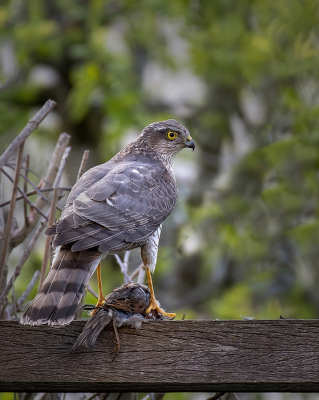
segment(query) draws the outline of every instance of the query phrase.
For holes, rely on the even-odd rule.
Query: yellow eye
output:
[[[178,136],[178,134],[176,132],[172,131],[168,131],[166,135],[166,136],[169,140],[173,140],[177,138]]]

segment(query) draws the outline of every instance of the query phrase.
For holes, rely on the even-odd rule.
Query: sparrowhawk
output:
[[[21,323],[33,325],[47,324],[52,325],[64,325],[70,323],[74,317],[88,281],[102,259],[108,254],[114,254],[140,247],[142,260],[147,273],[151,297],[148,311],[155,310],[168,317],[174,318],[175,314],[169,314],[160,309],[155,298],[151,277],[156,265],[159,239],[163,222],[170,215],[177,201],[177,185],[171,164],[175,155],[184,148],[195,148],[194,142],[186,128],[174,119],[152,123],[145,128],[134,142],[128,145],[107,162],[92,168],[83,174],[71,190],[60,218],[45,231],[45,235],[54,235],[53,244],[56,248],[50,271],[37,295],[21,318]]]

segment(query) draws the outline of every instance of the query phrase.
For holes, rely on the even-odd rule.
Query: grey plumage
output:
[[[61,248],[54,259],[51,269],[40,291],[21,319],[21,323],[35,325],[47,323],[51,325],[63,325],[72,321],[78,304],[88,281],[102,257],[108,254],[115,254],[138,247],[142,247],[143,264],[152,271],[155,267],[158,241],[151,245],[157,249],[152,249],[148,242],[156,232],[160,232],[161,225],[172,211],[177,201],[177,187],[171,165],[172,157],[185,147],[195,148],[186,128],[173,119],[148,125],[134,142],[127,146],[109,161],[86,172],[73,187],[68,197],[65,207],[59,220],[45,231],[45,235],[54,235],[53,246]],[[169,131],[178,132],[178,138],[172,142],[167,136]],[[151,257],[147,257],[149,248],[152,252]],[[148,258],[152,260],[152,264],[147,266]]]

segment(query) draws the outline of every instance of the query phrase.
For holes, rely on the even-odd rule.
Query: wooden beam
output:
[[[0,321],[0,391],[116,392],[133,392],[150,391],[155,392],[220,391],[278,391],[301,392],[306,391],[319,392],[319,320],[274,320],[265,321],[154,321],[143,324],[139,332],[126,328],[119,329],[121,349],[114,361],[114,344],[111,338],[111,329],[102,332],[93,350],[82,348],[72,354],[68,354],[68,350],[73,344],[84,326],[84,322],[77,321],[66,327],[60,328],[23,326],[14,321]]]

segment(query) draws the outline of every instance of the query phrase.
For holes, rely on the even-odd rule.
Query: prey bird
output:
[[[164,319],[161,314],[157,314],[156,311],[148,314],[145,313],[149,306],[150,298],[150,294],[149,290],[146,286],[135,283],[129,283],[113,290],[105,299],[102,305],[97,309],[91,306],[85,306],[83,310],[93,310],[97,312],[91,314],[91,317],[86,324],[83,330],[70,350],[72,352],[83,345],[89,348],[93,347],[101,331],[112,323],[116,338],[116,345],[115,350],[119,351],[120,347],[120,343],[117,328],[124,326],[128,326],[134,329],[139,330],[143,322],[147,320],[160,320]]]
[[[174,119],[152,123],[145,128],[134,142],[128,145],[107,162],[92,168],[83,174],[71,190],[60,218],[51,226],[46,229],[45,234],[54,236],[53,245],[56,249],[50,270],[39,292],[19,321],[23,324],[36,325],[44,324],[53,325],[64,325],[70,323],[74,318],[81,298],[91,276],[97,268],[100,277],[100,262],[107,254],[116,254],[136,248],[141,248],[141,258],[147,274],[150,296],[150,304],[146,312],[155,311],[168,318],[174,318],[176,314],[164,312],[158,305],[155,296],[151,276],[155,269],[157,257],[159,240],[163,222],[170,215],[177,201],[177,186],[171,163],[175,155],[184,148],[195,149],[195,144],[187,129]],[[104,302],[101,283],[99,278],[99,297],[97,307]]]

